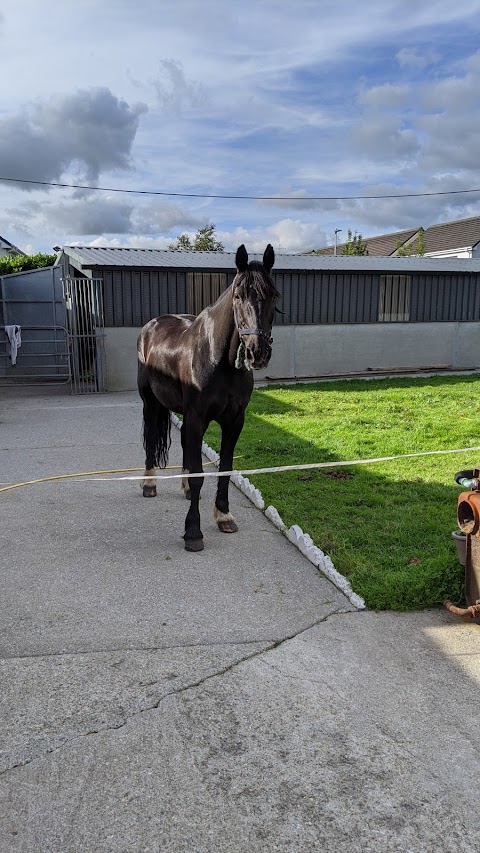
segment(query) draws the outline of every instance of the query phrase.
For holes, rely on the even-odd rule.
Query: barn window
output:
[[[214,303],[226,288],[227,284],[227,275],[223,273],[197,272],[189,272],[187,275],[187,289],[188,313],[197,315],[206,307]]]
[[[411,276],[403,275],[382,275],[380,278],[379,305],[378,318],[379,322],[397,322],[408,321],[410,317]]]

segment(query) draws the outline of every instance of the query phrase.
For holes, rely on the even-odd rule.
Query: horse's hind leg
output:
[[[229,510],[229,500],[228,496],[230,477],[219,477],[214,507],[214,518],[221,532],[232,533],[239,531],[233,516]],[[232,470],[233,458],[235,447],[239,436],[242,430],[244,422],[244,411],[232,422],[228,423],[222,423],[222,435],[219,470],[226,471]]]
[[[144,477],[154,477],[156,472],[155,459],[156,439],[157,433],[158,405],[160,405],[150,390],[149,394],[142,395],[143,403],[143,430],[144,446],[146,455],[145,460],[145,468]],[[140,481],[143,497],[154,497],[157,495],[156,480],[144,479]]]
[[[145,478],[155,476],[156,468],[159,464],[165,465],[168,452],[169,442],[170,416],[169,412],[156,398],[149,385],[140,387],[139,383],[139,389],[143,402],[143,438],[146,455],[145,462]],[[143,479],[140,483],[144,497],[155,497],[157,493],[155,480]]]

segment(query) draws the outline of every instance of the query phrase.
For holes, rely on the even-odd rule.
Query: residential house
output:
[[[367,245],[368,256],[396,256],[421,254],[425,257],[444,258],[480,258],[480,216],[436,224],[424,229],[420,226],[413,228],[389,233],[369,238],[362,235],[362,239]],[[320,254],[334,255],[335,251],[333,245],[319,250]],[[342,256],[345,243],[337,245],[337,254]]]
[[[25,253],[17,247],[4,238],[0,236],[0,257],[13,256],[24,255]]]

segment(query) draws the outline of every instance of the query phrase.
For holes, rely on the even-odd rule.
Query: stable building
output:
[[[256,378],[271,381],[325,377],[366,376],[416,372],[467,371],[480,369],[479,325],[480,315],[480,260],[454,258],[341,256],[277,254],[272,276],[281,295],[273,331],[273,355],[267,369],[256,374]],[[141,327],[153,317],[163,313],[198,313],[232,283],[235,273],[235,252],[181,252],[150,249],[65,246],[58,260],[65,281],[89,280],[95,287],[102,305],[106,388],[116,390],[135,388],[136,366],[136,337]],[[261,261],[261,253],[249,257]]]

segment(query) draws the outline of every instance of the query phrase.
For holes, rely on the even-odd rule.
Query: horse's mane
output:
[[[260,262],[256,261],[251,261],[245,271],[237,274],[236,286],[242,299],[245,299],[250,289],[253,289],[260,299],[271,298],[278,298],[280,295],[274,284],[272,279]]]

